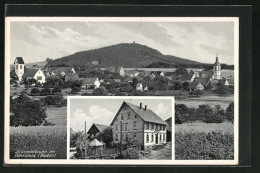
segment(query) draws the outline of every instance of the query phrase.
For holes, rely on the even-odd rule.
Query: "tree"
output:
[[[43,88],[40,93],[41,96],[44,96],[51,95],[51,91],[50,88]]]
[[[82,143],[84,143],[84,133],[80,131],[76,132],[71,132],[70,135],[70,147],[77,147]]]
[[[23,94],[21,95],[15,99],[11,99],[10,106],[12,115],[10,117],[10,125],[13,126],[35,126],[43,124],[45,122],[46,122],[47,115],[45,111],[46,111],[46,109],[43,104],[43,103],[37,100],[34,100],[28,97],[27,95]]]
[[[61,89],[59,87],[55,87],[52,92],[52,93],[56,94],[54,93],[61,93]]]
[[[104,87],[102,87],[94,89],[92,95],[99,96],[107,96],[108,94],[108,93]]]
[[[82,81],[76,80],[71,82],[71,87],[70,85],[71,89],[71,93],[75,93],[74,94],[79,92],[81,89],[82,85]]]
[[[176,75],[183,75],[188,73],[187,69],[183,67],[178,67],[175,72]]]
[[[30,95],[35,96],[39,95],[40,94],[40,90],[37,88],[33,88],[30,93]]]
[[[184,82],[183,84],[182,82],[182,87],[184,90],[188,90],[189,86],[190,83],[188,82]]]
[[[203,104],[205,105],[199,105],[199,108],[197,110],[197,118],[203,120],[203,122],[208,121],[210,117],[207,116],[211,116],[213,115],[213,111],[211,107],[207,104]]]
[[[137,78],[133,78],[132,81],[132,83],[131,84],[134,89],[136,89],[136,86],[138,82],[138,79]]]
[[[111,146],[111,145],[113,141],[113,137],[112,128],[109,127],[107,128],[101,132],[97,134],[97,135],[92,138],[94,139],[98,139],[98,140],[103,142],[107,145],[105,146]]]
[[[180,90],[182,87],[180,82],[174,82],[174,89],[176,90]]]
[[[234,119],[234,102],[233,102],[231,103],[230,103],[228,107],[226,109],[225,113],[227,120],[232,122],[233,125]]]
[[[175,124],[181,124],[185,122],[185,116],[189,116],[189,110],[187,106],[183,104],[176,104],[175,107]]]

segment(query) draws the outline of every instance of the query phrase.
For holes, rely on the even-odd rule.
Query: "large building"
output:
[[[213,78],[214,80],[218,80],[222,79],[221,72],[221,65],[218,60],[218,56],[217,54],[216,60],[213,66],[213,71],[214,73]]]
[[[19,82],[23,81],[22,80],[26,81],[28,79],[34,79],[38,82],[43,83],[45,83],[45,76],[42,70],[41,69],[33,68],[25,68],[24,65],[24,61],[22,57],[16,57],[15,61],[14,62],[15,69],[15,73],[18,78]]]
[[[140,145],[142,149],[151,149],[153,146],[166,143],[167,139],[166,134],[166,127],[167,123],[164,121],[156,114],[151,110],[147,108],[147,106],[142,107],[142,103],[138,106],[127,102],[123,102],[117,113],[114,118],[111,124],[113,133],[113,144],[117,144],[121,142],[121,135],[122,137],[122,143],[125,144],[131,141],[136,145]]]

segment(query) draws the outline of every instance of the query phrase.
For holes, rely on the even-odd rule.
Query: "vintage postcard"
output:
[[[6,164],[41,164],[132,165],[237,165],[239,155],[238,150],[239,122],[238,118],[239,98],[239,61],[239,18],[233,17],[6,17],[5,26],[5,144],[4,158]]]

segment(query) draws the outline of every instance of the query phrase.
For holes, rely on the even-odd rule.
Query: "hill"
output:
[[[118,66],[122,66],[126,68],[131,68],[146,67],[151,64],[158,63],[164,63],[173,65],[182,64],[201,64],[201,63],[169,55],[164,55],[157,50],[151,48],[147,46],[135,43],[123,43],[107,47],[91,50],[78,52],[71,55],[54,60],[48,63],[48,65],[52,65],[63,64],[71,66],[76,65],[83,65],[88,64],[94,61],[99,61],[100,68],[101,67]]]

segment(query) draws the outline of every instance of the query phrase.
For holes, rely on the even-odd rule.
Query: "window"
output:
[[[163,141],[165,141],[165,133],[163,136]]]
[[[124,118],[125,117],[121,116],[121,120],[124,120]]]
[[[149,123],[147,121],[146,126],[147,131],[149,128]]]
[[[116,134],[115,137],[115,141],[118,141],[118,134]]]
[[[116,132],[118,129],[118,125],[116,123],[115,128]]]
[[[127,129],[128,123],[125,123],[125,130],[129,130]]]
[[[125,140],[128,141],[128,133],[126,133],[125,136]]]
[[[136,133],[134,133],[133,135],[133,139],[135,142],[136,138]]]
[[[130,119],[130,113],[129,111],[127,119]]]
[[[164,124],[163,129],[164,131],[166,126]]]
[[[161,133],[160,135],[160,142],[161,140]]]
[[[18,65],[16,65],[16,69],[18,69]]]
[[[149,140],[149,133],[147,133],[146,141],[148,144]]]
[[[151,126],[152,130],[154,129],[154,125],[153,122]]]
[[[21,70],[23,68],[21,64],[20,67]]]
[[[137,118],[137,115],[135,115],[135,118]]]
[[[151,142],[153,142],[153,134],[151,134]]]
[[[133,122],[133,129],[137,129],[137,122]]]
[[[37,76],[37,80],[42,80],[42,76]]]

